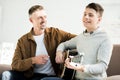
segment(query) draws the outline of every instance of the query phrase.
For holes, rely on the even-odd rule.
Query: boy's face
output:
[[[82,18],[84,26],[88,29],[93,30],[97,28],[100,21],[101,21],[101,17],[100,17],[99,13],[97,13],[94,9],[90,8],[86,8],[84,12],[83,19]]]

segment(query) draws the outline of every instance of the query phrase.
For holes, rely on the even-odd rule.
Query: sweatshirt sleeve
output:
[[[105,72],[107,70],[109,62],[110,62],[110,57],[111,59],[113,45],[111,44],[109,40],[104,40],[106,41],[103,41],[99,48],[97,56],[97,63],[92,65],[87,64],[89,65],[85,65],[85,72],[93,74],[97,74]]]
[[[65,42],[62,42],[62,43],[58,45],[57,50],[58,52],[59,50],[63,52],[64,50],[69,49],[76,49],[77,41],[77,36]]]

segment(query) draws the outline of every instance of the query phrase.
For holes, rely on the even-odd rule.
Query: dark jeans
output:
[[[26,80],[26,79],[23,74],[24,73],[20,72],[10,70],[8,71],[4,71],[2,74],[2,80]]]
[[[46,77],[41,79],[42,80],[65,80],[57,77]]]
[[[42,78],[49,77],[57,77],[55,76],[49,76],[45,74],[40,74],[36,73],[32,76],[33,77],[29,79],[24,76],[22,72],[12,71],[14,70],[10,70],[8,71],[4,71],[2,74],[2,80],[41,80]]]

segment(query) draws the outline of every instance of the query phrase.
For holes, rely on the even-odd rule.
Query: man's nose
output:
[[[42,21],[46,21],[46,17],[42,17]]]

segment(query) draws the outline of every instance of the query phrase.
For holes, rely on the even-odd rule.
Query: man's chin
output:
[[[43,26],[45,27],[41,27],[42,31],[43,30],[47,27]]]

